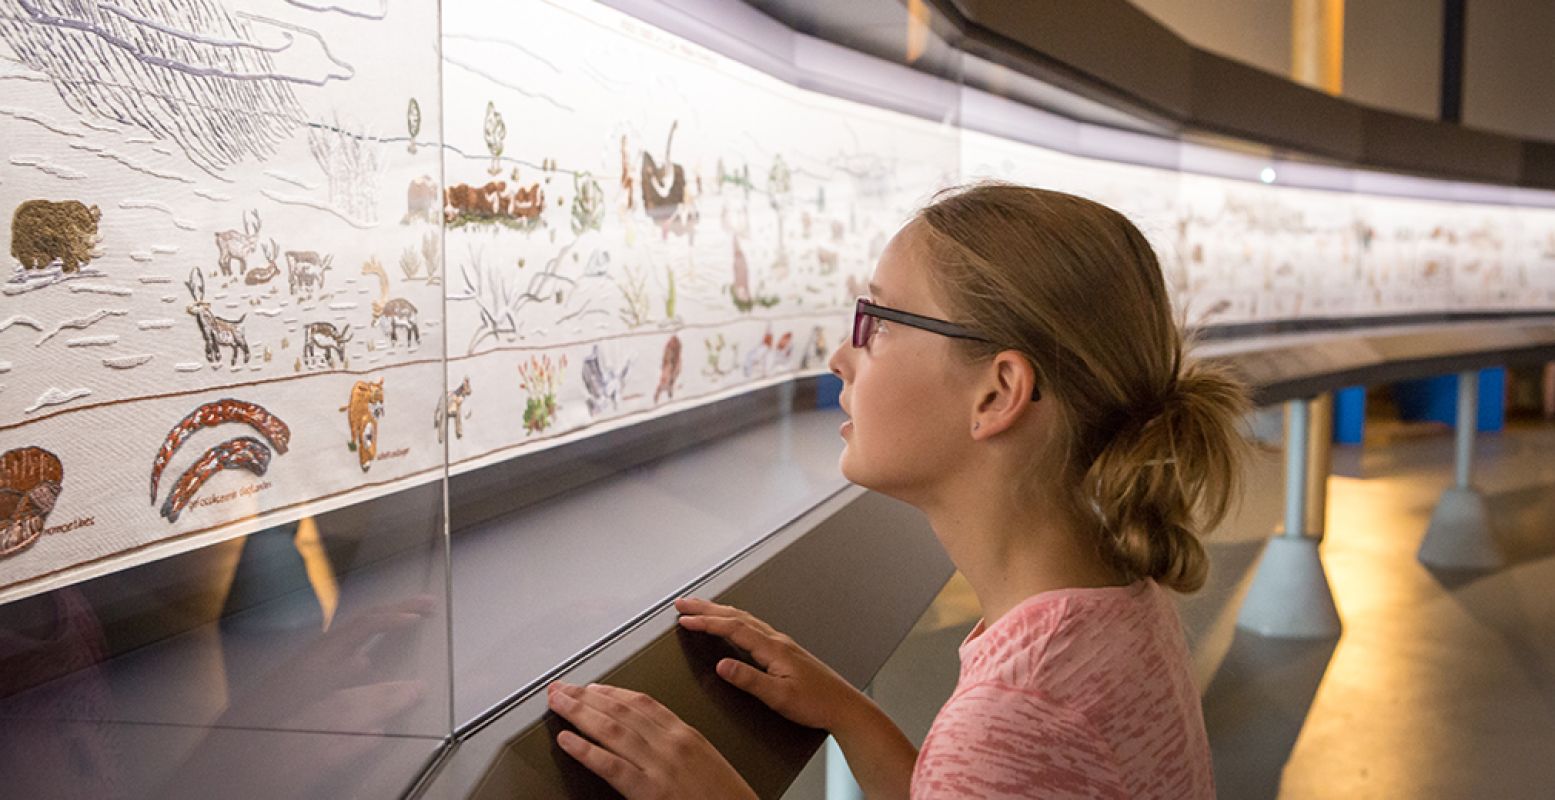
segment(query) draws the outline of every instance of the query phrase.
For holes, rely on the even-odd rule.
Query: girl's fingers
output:
[[[780,687],[778,679],[751,665],[735,659],[726,658],[719,661],[716,667],[717,674],[727,682],[755,697],[771,707],[777,699],[777,693]]]
[[[674,604],[677,610],[683,613],[706,615],[730,616],[739,611],[731,606],[722,605],[701,598],[687,597],[675,600]]]
[[[708,633],[722,638],[749,653],[762,668],[768,667],[777,653],[777,644],[770,635],[763,632],[744,620],[717,616],[688,616],[680,618],[680,624],[687,629]]]
[[[639,767],[645,767],[644,760],[650,757],[651,748],[639,726],[658,727],[632,711],[624,705],[597,692],[584,691],[579,687],[565,687],[555,683],[549,693],[548,702],[550,708],[604,748]],[[650,735],[654,735],[654,731],[645,731]]]
[[[557,743],[566,753],[608,783],[620,794],[629,796],[632,788],[642,783],[644,776],[643,772],[625,759],[569,731],[562,731],[557,738]]]
[[[698,598],[680,598],[675,601],[675,607],[683,614],[724,617],[739,619],[745,621],[753,627],[770,635],[777,633],[767,623],[747,612],[731,606],[722,605]]]
[[[604,684],[590,684],[589,689],[596,691],[621,703],[650,722],[666,730],[685,724],[678,716],[648,695],[638,692]]]

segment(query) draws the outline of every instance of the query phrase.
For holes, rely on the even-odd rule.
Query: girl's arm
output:
[[[911,779],[919,752],[889,717],[872,700],[860,693],[859,702],[842,715],[830,732],[839,743],[851,771],[868,799],[909,798]]]

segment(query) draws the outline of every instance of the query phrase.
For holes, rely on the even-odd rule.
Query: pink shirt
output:
[[[920,751],[911,784],[913,800],[949,798],[1214,798],[1214,780],[1199,696],[1190,676],[1185,638],[1171,597],[1153,581],[1144,580],[1125,587],[1059,590],[1030,597],[985,629],[981,622],[960,647],[961,672],[955,692],[936,717]]]

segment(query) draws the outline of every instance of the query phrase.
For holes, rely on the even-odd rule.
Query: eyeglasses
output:
[[[989,339],[963,326],[943,320],[916,314],[875,304],[866,298],[857,298],[853,323],[852,342],[853,347],[863,349],[867,347],[877,328],[877,319],[895,322],[911,327],[949,337],[991,343]],[[1040,400],[1040,390],[1034,387],[1032,401]]]
[[[950,337],[987,342],[987,339],[962,326],[942,320],[875,304],[866,298],[861,297],[857,299],[853,325],[852,343],[855,348],[866,349],[877,328],[876,319],[886,320]]]

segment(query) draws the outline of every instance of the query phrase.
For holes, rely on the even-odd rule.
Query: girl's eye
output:
[[[866,345],[867,349],[872,351],[875,342],[881,334],[885,332],[886,328],[886,322],[880,318],[875,318],[869,334],[869,339]]]

